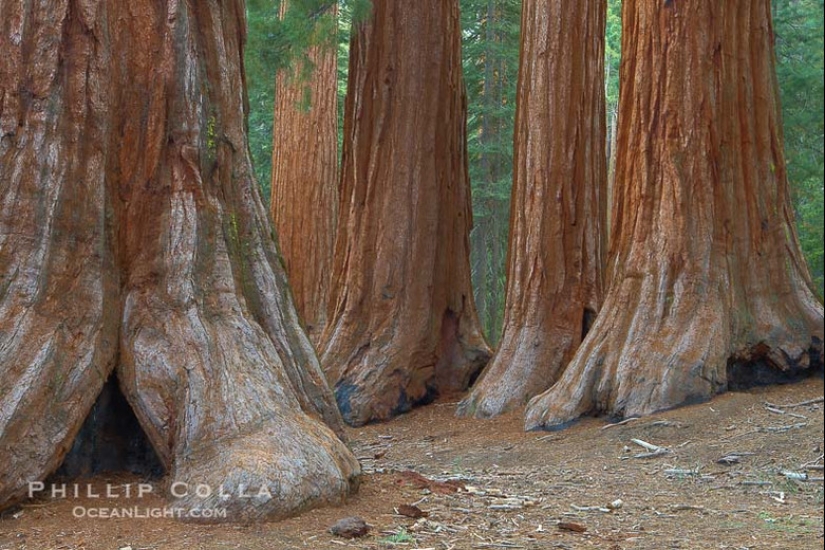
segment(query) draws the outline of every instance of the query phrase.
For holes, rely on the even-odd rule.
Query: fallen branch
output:
[[[799,414],[791,412],[786,411],[773,404],[766,402],[765,407],[766,411],[776,414],[781,415],[785,415],[796,418],[804,420],[809,420],[806,416]]]
[[[783,405],[778,405],[770,403],[766,403],[766,405],[777,408],[783,409],[801,407],[825,402],[825,397],[818,397],[816,398],[796,403]]]
[[[808,422],[803,422],[790,425],[773,427],[763,427],[759,429],[759,431],[773,433],[784,433],[791,430],[803,428],[808,426]]]
[[[811,477],[806,473],[802,472],[782,471],[779,473],[788,479],[799,481],[810,482],[819,482],[823,481],[823,477]]]
[[[699,471],[694,469],[681,469],[675,468],[673,469],[667,469],[663,471],[666,476],[685,477],[694,477],[699,475]]]

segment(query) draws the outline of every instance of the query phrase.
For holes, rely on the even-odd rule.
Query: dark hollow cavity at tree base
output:
[[[49,480],[82,479],[102,474],[128,473],[148,479],[161,479],[166,472],[164,467],[119,386],[116,374],[112,374],[103,387],[63,462]]]
[[[812,336],[810,349],[807,354],[802,356],[808,363],[785,356],[784,359],[788,366],[787,368],[779,368],[766,356],[770,350],[765,345],[758,345],[752,350],[750,358],[732,357],[728,360],[727,369],[727,391],[744,391],[757,387],[772,385],[798,383],[808,378],[825,375],[825,369],[823,365],[823,343],[818,337]]]

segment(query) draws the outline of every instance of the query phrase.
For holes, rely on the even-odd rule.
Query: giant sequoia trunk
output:
[[[3,55],[0,64],[0,461],[0,508],[22,497],[28,481],[43,479],[58,467],[107,377],[115,370],[122,390],[173,482],[211,485],[216,492],[203,499],[192,492],[172,503],[182,508],[226,508],[229,521],[283,516],[320,503],[340,501],[348,492],[359,465],[325,422],[338,430],[342,424],[310,343],[300,329],[252,171],[246,144],[242,55],[244,12],[243,2],[118,2],[65,0],[51,4],[5,3],[2,17]],[[274,498],[244,498],[240,486],[269,490]],[[216,491],[220,484],[231,497],[223,501]]]
[[[277,78],[273,133],[274,139],[272,164],[271,211],[296,307],[311,340],[317,340],[325,324],[337,212],[337,53],[334,48],[317,46],[309,49],[308,58],[313,70],[307,80],[300,71],[282,71]],[[288,1],[281,1],[281,15],[286,12]]]
[[[601,304],[606,180],[605,141],[604,62],[605,2],[598,0],[555,0],[548,2],[525,2],[522,13],[522,46],[517,101],[514,177],[511,205],[511,226],[508,257],[507,294],[503,335],[498,349],[473,391],[460,405],[457,413],[489,417],[522,405],[551,386],[576,350]]]
[[[322,363],[336,394],[344,419],[355,425],[389,418],[433,397],[438,393],[464,390],[490,355],[480,331],[470,285],[468,239],[471,222],[469,187],[466,168],[465,99],[461,68],[458,8],[456,0],[375,0],[372,20],[356,28],[351,45],[340,206],[333,271],[330,318],[322,341]]]
[[[793,378],[809,369],[822,369],[823,307],[815,298],[794,230],[784,158],[775,75],[769,0],[662,2],[626,0],[623,5],[623,34],[616,193],[611,259],[612,280],[600,316],[560,380],[549,391],[529,403],[526,428],[559,428],[582,414],[638,415],[708,398],[733,386]]]

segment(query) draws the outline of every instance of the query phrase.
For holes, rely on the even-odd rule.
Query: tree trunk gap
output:
[[[609,271],[612,278],[600,316],[561,378],[550,390],[530,401],[526,413],[526,429],[556,429],[586,414],[605,414],[620,418],[649,413],[707,399],[731,387],[784,380],[822,370],[823,307],[814,294],[794,228],[784,157],[769,0],[662,2],[624,0],[623,11],[622,59],[614,210]]]
[[[296,307],[311,340],[316,344],[325,325],[338,203],[337,178],[337,53],[334,47],[314,46],[307,53],[308,61],[312,66],[308,79],[302,79],[300,63],[293,71],[283,70],[277,75],[273,132],[274,140],[273,148],[270,208]],[[282,18],[289,3],[283,0],[280,8]],[[336,11],[337,3],[330,8]]]
[[[599,1],[556,2],[524,3],[522,14],[522,43],[517,100],[514,161],[505,317],[501,344],[470,395],[459,405],[458,414],[487,418],[525,405],[529,399],[550,388],[574,354],[602,301],[602,268],[606,237],[604,232],[606,180],[604,66],[605,4]]]
[[[342,433],[342,421],[309,340],[300,327],[275,246],[274,235],[252,173],[245,132],[246,104],[242,54],[245,32],[244,2],[113,2],[64,0],[49,4],[15,3],[4,5],[0,67],[0,459],[0,508],[23,498],[29,481],[42,480],[59,467],[107,380],[115,371],[120,388],[172,482],[211,485],[214,494],[201,498],[193,491],[169,504],[184,509],[225,508],[230,522],[283,517],[323,503],[339,503],[352,490],[360,465],[334,432]],[[274,498],[244,499],[240,488],[267,488]],[[221,485],[230,498],[225,500],[216,493]]]
[[[465,390],[489,358],[489,349],[480,330],[470,282],[468,234],[472,223],[465,136],[466,101],[461,66],[458,2],[430,0],[411,2],[374,0],[372,19],[354,28],[350,49],[349,81],[345,112],[340,203],[328,323],[321,341],[322,362],[345,420],[353,425],[388,419],[436,397]]]

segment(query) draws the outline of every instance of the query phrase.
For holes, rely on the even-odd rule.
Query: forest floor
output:
[[[487,421],[454,418],[455,402],[441,402],[412,412],[388,423],[350,430],[353,447],[365,470],[359,492],[343,507],[315,510],[286,521],[247,526],[186,524],[168,519],[76,519],[72,513],[76,506],[100,506],[100,500],[40,498],[5,513],[0,521],[0,550],[83,550],[358,549],[368,550],[559,549],[823,549],[823,404],[786,406],[823,397],[823,380],[817,377],[798,384],[725,394],[708,403],[681,408],[608,428],[605,419],[587,419],[564,431],[523,433],[521,413]],[[335,537],[327,530],[337,519],[359,515],[373,528],[366,537],[350,540]],[[667,449],[647,459],[635,456],[648,451],[631,440],[636,439]],[[415,509],[404,510],[403,505],[414,505],[429,516],[416,519],[398,513],[415,514]],[[125,484],[141,481],[121,476],[112,481]],[[164,506],[158,495],[153,505]],[[113,480],[98,478],[99,485]]]

